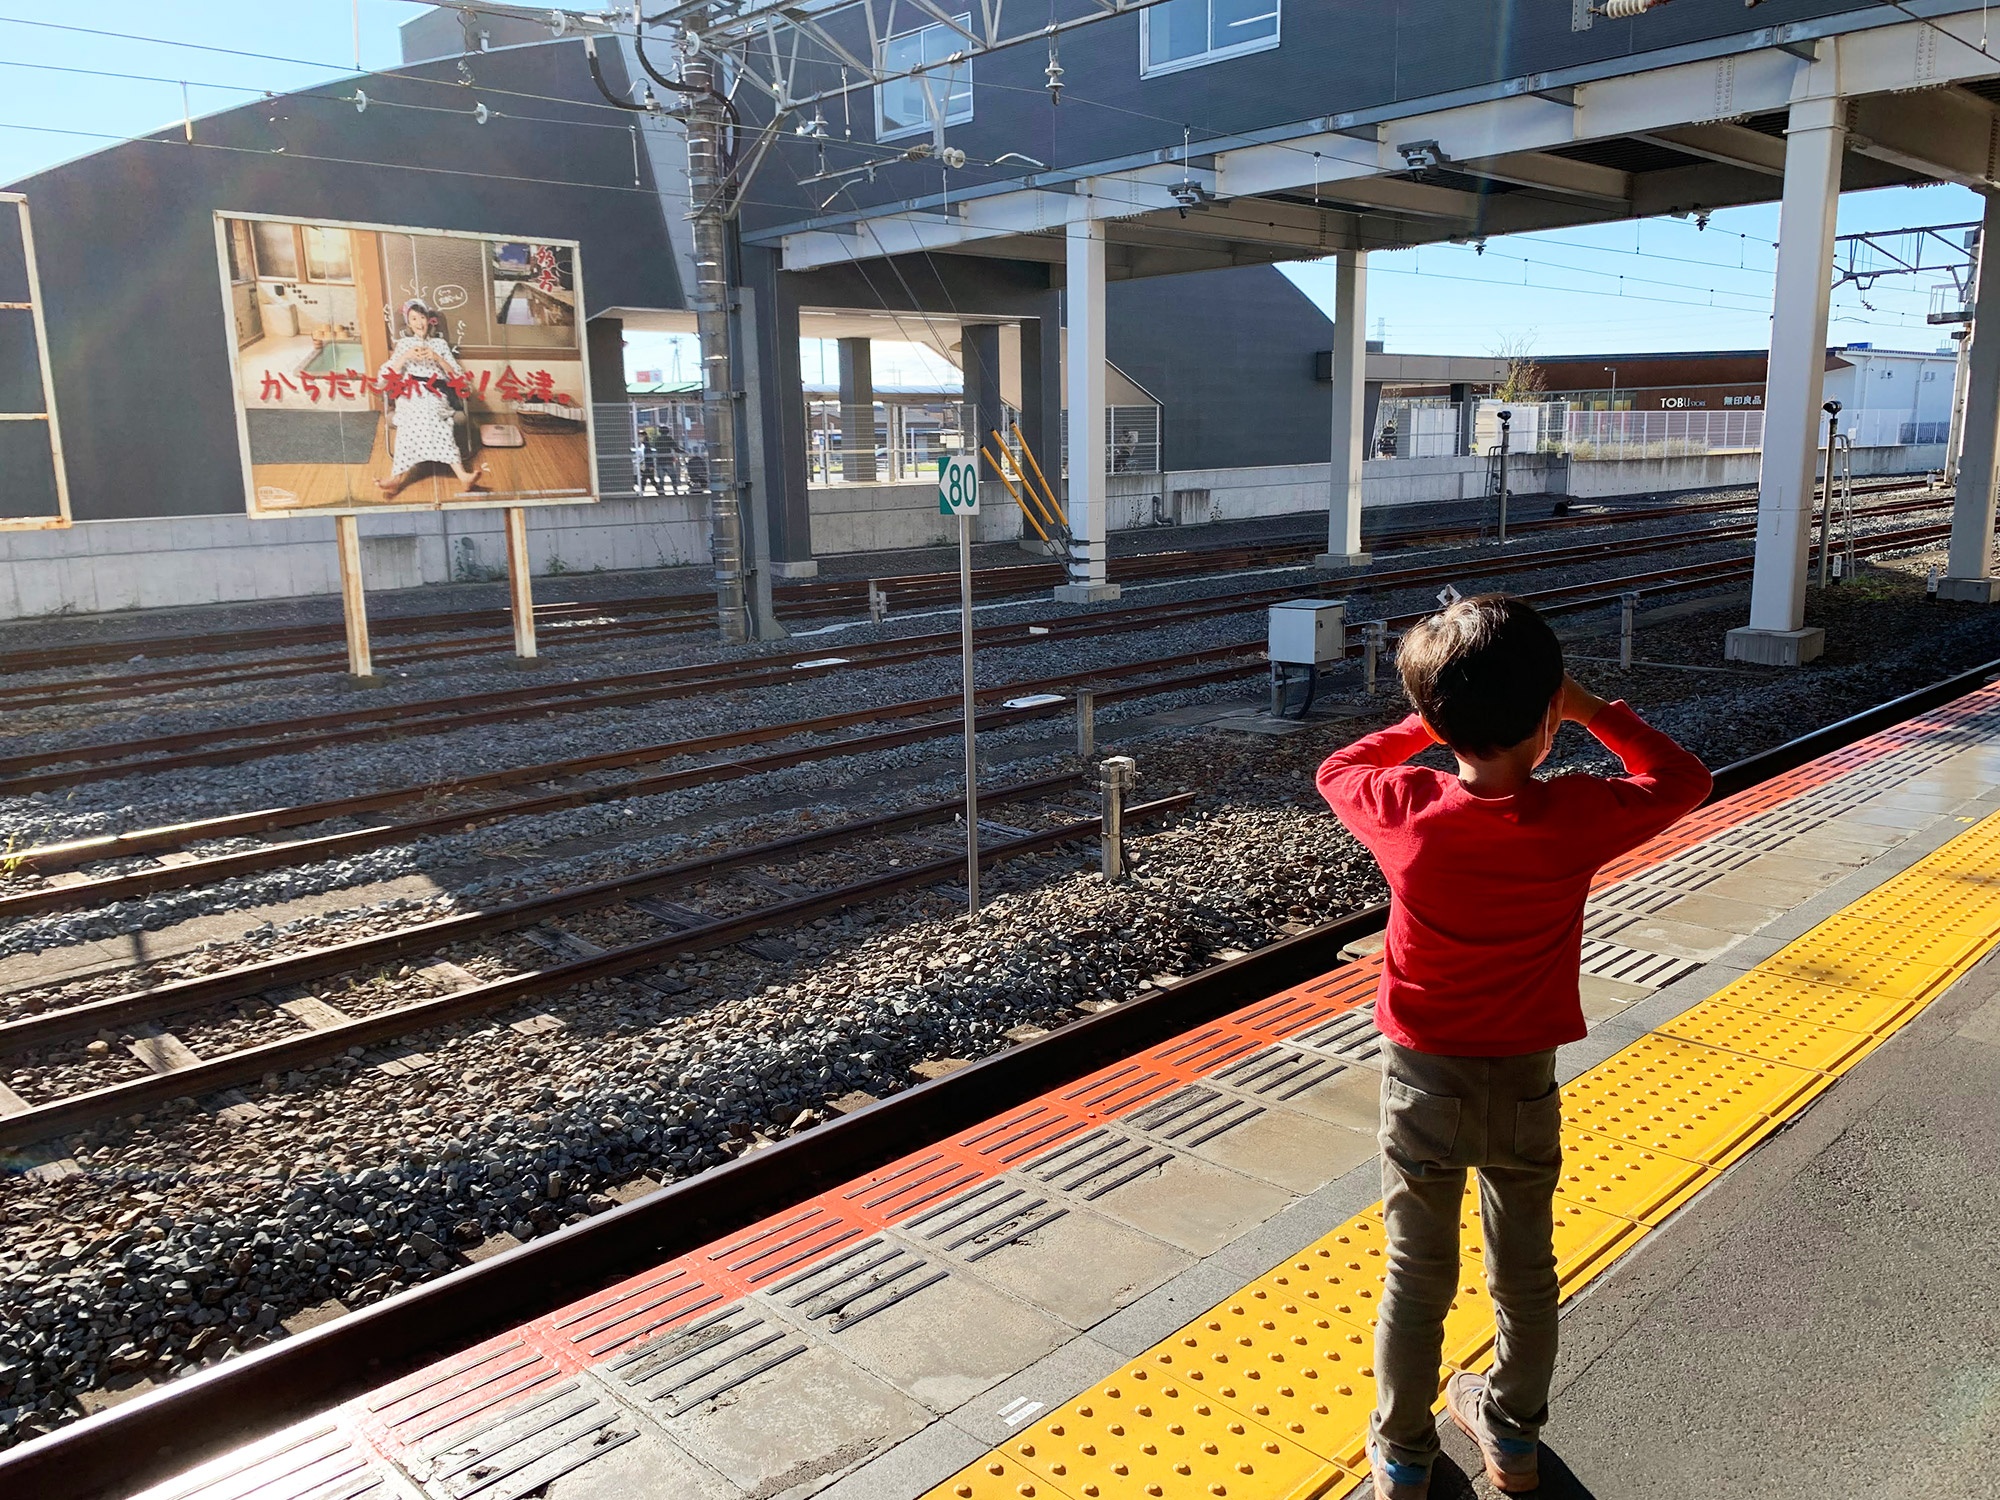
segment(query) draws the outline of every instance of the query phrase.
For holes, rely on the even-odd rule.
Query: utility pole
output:
[[[748,639],[739,486],[737,479],[735,393],[731,355],[728,198],[731,186],[721,150],[726,119],[722,100],[715,87],[713,59],[689,39],[683,54],[681,80],[689,91],[686,128],[696,285],[693,298],[701,355],[708,486],[720,639],[737,644]],[[693,21],[682,33],[685,39],[700,32]]]

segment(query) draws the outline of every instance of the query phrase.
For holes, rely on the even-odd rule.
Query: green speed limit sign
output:
[[[940,516],[966,516],[979,514],[979,493],[976,461],[965,456],[945,455],[938,459],[939,472],[938,499]]]

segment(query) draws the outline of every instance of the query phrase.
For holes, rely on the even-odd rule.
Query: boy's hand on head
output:
[[[1607,706],[1607,701],[1579,685],[1569,674],[1565,673],[1560,693],[1561,717],[1564,721],[1574,722],[1587,727],[1599,711]]]

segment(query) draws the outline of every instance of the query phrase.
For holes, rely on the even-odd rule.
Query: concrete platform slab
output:
[[[1300,1194],[1308,1193],[1341,1176],[1377,1152],[1374,1127],[1364,1130],[1326,1122],[1300,1112],[1271,1110],[1191,1149],[1201,1157]]]
[[[1743,934],[1663,917],[1641,917],[1602,934],[1607,940],[1647,952],[1706,961],[1719,957],[1742,939]]]
[[[746,1493],[642,1425],[635,1436],[538,1485],[532,1483],[539,1477],[533,1468],[522,1472],[521,1478],[530,1485],[527,1493],[551,1500],[598,1500],[609,1494],[624,1500],[737,1500]],[[560,1459],[544,1464],[554,1468]]]
[[[1760,882],[1782,883],[1814,890],[1829,885],[1851,873],[1851,867],[1839,862],[1809,858],[1789,853],[1761,854],[1751,869],[1735,873],[1741,876],[1746,875]]]
[[[662,1424],[675,1441],[744,1492],[774,1500],[789,1493],[809,1493],[920,1430],[930,1418],[923,1406],[827,1347],[808,1347],[796,1356],[675,1417],[663,1415]]]
[[[1744,935],[1752,934],[1782,913],[1782,908],[1759,903],[1733,900],[1706,892],[1697,892],[1680,897],[1660,908],[1656,915],[1661,918]]]
[[[1041,1412],[1061,1404],[1120,1364],[1125,1355],[1088,1337],[1076,1339],[950,1414],[949,1422],[987,1447],[1003,1442]]]
[[[968,1243],[962,1251],[980,1257],[974,1262],[981,1277],[1080,1329],[1088,1329],[1187,1269],[1196,1259],[1187,1250],[1083,1208],[1071,1206],[1065,1213],[1023,1237],[982,1255],[983,1246]]]
[[[1292,1108],[1346,1128],[1372,1134],[1379,1126],[1379,1102],[1381,1079],[1379,1072],[1370,1066],[1356,1065],[1345,1068],[1338,1075],[1292,1096],[1286,1103]]]
[[[1094,1201],[1095,1208],[1157,1237],[1198,1254],[1208,1255],[1281,1210],[1294,1195],[1269,1183],[1183,1156],[1173,1156]]]
[[[1760,872],[1737,872],[1722,876],[1702,886],[1700,893],[1729,899],[1782,903],[1786,908],[1817,895],[1824,887],[1824,882],[1777,878]]]
[[[976,1278],[960,1273],[926,1286],[884,1309],[845,1326],[818,1327],[821,1336],[855,1362],[939,1414],[950,1411],[1059,1346],[1073,1334],[1073,1328],[1026,1303],[981,1284]]]
[[[990,1446],[949,1422],[936,1422],[817,1493],[822,1500],[891,1500],[895,1497],[922,1495],[974,1460]]]

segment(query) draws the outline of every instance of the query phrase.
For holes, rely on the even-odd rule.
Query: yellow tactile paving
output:
[[[934,1493],[959,1497],[1070,1495],[1099,1500],[1137,1500],[1168,1496],[1254,1497],[1258,1500],[1307,1500],[1352,1477],[1346,1469],[1328,1462],[1271,1426],[1251,1420],[1178,1374],[1135,1361],[964,1471]]]
[[[1946,890],[1935,889],[1935,882],[1925,881],[1923,886],[1887,896],[1888,886],[1842,913],[1867,920],[1918,926],[1932,933],[1990,936],[2000,932],[2000,905],[1994,902],[1992,889],[1983,885]]]
[[[1662,1033],[1718,1048],[1767,1058],[1820,1073],[1837,1067],[1870,1045],[1873,1034],[1848,1030],[1813,1021],[1794,1019],[1742,1008],[1715,999],[1701,1003],[1658,1029]]]
[[[1373,1332],[1386,1264],[1386,1233],[1375,1206],[1244,1289],[1252,1309],[1270,1305],[1268,1299],[1293,1302],[1346,1325],[1352,1336],[1341,1336],[1345,1344],[1360,1352],[1364,1366],[1372,1357]],[[1461,1245],[1466,1271],[1445,1322],[1444,1358],[1447,1364],[1465,1368],[1491,1344],[1493,1316],[1482,1273],[1483,1246],[1476,1201],[1469,1197],[1461,1212]],[[1240,1298],[1222,1306],[1235,1308]]]
[[[1557,1196],[1648,1225],[1656,1224],[1714,1177],[1714,1172],[1700,1165],[1616,1139],[1571,1128],[1563,1133],[1564,1165]]]
[[[1991,938],[1990,932],[1943,931],[1930,922],[1884,920],[1875,911],[1850,909],[1815,928],[1811,934],[1786,948],[1785,952],[1799,956],[1841,955],[1866,952],[1894,959],[1908,961],[1942,971],[1953,969],[1970,954],[1980,951]]]
[[[1712,999],[1749,1010],[1872,1034],[1899,1024],[1921,1004],[1919,1000],[1861,993],[1813,983],[1762,971],[1753,971],[1719,990]]]
[[[1215,1308],[1143,1357],[1230,1409],[1333,1462],[1353,1467],[1362,1461],[1362,1434],[1375,1399],[1372,1332],[1324,1312],[1309,1295],[1287,1296],[1282,1289],[1254,1283],[1233,1299]]]
[[[1808,947],[1793,946],[1758,965],[1761,972],[1893,999],[1918,1000],[1941,986],[1949,970],[1898,956],[1863,954],[1821,943]]]
[[[1572,1294],[1910,1019],[2000,941],[2000,814],[1986,818],[1729,985],[1564,1087],[1564,1169],[1556,1201],[1556,1252],[1565,1296]],[[1372,1334],[1387,1262],[1379,1202],[1305,1248],[1038,1425],[935,1488],[925,1500],[1229,1495],[1334,1500],[1362,1484],[1367,1416],[1373,1403]],[[1490,1357],[1493,1333],[1474,1180],[1469,1179],[1461,1224],[1463,1283],[1446,1326],[1446,1363],[1480,1369]]]
[[[1762,1117],[1808,1087],[1814,1076],[1807,1070],[1656,1034],[1641,1039],[1563,1088],[1563,1120],[1575,1128],[1707,1164],[1721,1159],[1759,1127]]]

